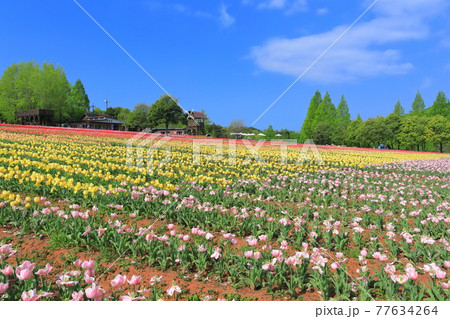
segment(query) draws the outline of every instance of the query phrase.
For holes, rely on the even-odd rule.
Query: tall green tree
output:
[[[443,91],[439,91],[437,96],[436,99],[431,107],[427,110],[429,116],[441,115],[448,119],[450,119],[450,104],[448,99]]]
[[[336,110],[337,118],[337,123],[336,132],[334,140],[334,144],[335,143],[340,145],[345,143],[346,130],[350,122],[350,114],[348,104],[346,100],[344,95],[342,95],[341,98],[340,102]]]
[[[315,116],[312,127],[312,134],[319,138],[321,144],[330,144],[335,138],[335,133],[337,125],[337,121],[336,110],[335,106],[332,101],[330,96],[327,90],[324,96],[316,111]]]
[[[425,109],[425,103],[419,91],[420,90],[418,90],[414,100],[411,107],[411,113],[417,115],[418,115],[424,111]]]
[[[405,110],[402,105],[400,101],[401,100],[398,100],[395,105],[394,107],[393,114],[397,114],[397,115],[401,116],[405,114]]]
[[[21,62],[18,64],[13,64],[5,70],[0,80],[0,112],[5,121],[9,123],[15,123],[16,120],[15,115],[16,111],[23,110],[33,109],[37,107],[38,99],[37,93],[38,91],[39,78],[38,78],[40,71],[39,64],[33,61],[28,62]]]
[[[310,138],[312,133],[313,128],[313,124],[315,120],[316,116],[316,113],[319,105],[322,101],[322,97],[320,92],[316,91],[310,102],[306,117],[302,126],[300,133],[300,142],[304,142],[305,140]]]
[[[70,118],[69,95],[70,91],[70,84],[67,79],[63,68],[59,65],[55,67],[52,63],[43,63],[39,76],[39,81],[37,84],[37,94],[38,98],[37,103],[37,108],[53,110],[54,112],[54,118],[57,123],[62,123],[68,121]]]
[[[162,95],[159,99],[152,104],[149,110],[148,115],[148,120],[150,125],[153,126],[160,124],[165,124],[166,134],[168,133],[168,129],[170,124],[174,124],[181,123],[185,124],[187,121],[187,116],[183,110],[178,104],[178,102],[168,95]]]
[[[70,89],[69,98],[70,112],[71,120],[76,120],[82,117],[85,113],[89,111],[90,106],[90,102],[85,90],[84,85],[79,78],[75,83]]]
[[[70,116],[68,98],[70,89],[70,85],[66,77],[64,70],[59,66],[55,67],[52,63],[43,63],[41,67],[34,61],[28,62],[21,62],[8,67],[0,80],[0,112],[5,120],[11,123],[16,121],[15,115],[16,111],[34,109],[47,109],[55,111],[55,121],[61,123],[67,120]]]

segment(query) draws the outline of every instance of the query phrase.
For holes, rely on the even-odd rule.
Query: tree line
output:
[[[431,151],[438,150],[442,152],[445,145],[450,142],[450,102],[443,91],[439,92],[432,106],[428,108],[418,90],[408,115],[401,103],[397,101],[392,112],[385,117],[379,116],[363,121],[359,113],[355,120],[350,119],[349,107],[344,96],[342,96],[337,108],[332,102],[328,91],[324,96],[317,90],[310,102],[306,117],[300,132],[300,140],[311,138],[318,144],[330,144],[363,147],[376,147],[380,144],[387,144],[391,148],[413,150]]]
[[[67,79],[64,69],[60,65],[55,66],[51,63],[42,63],[42,65],[34,61],[26,62],[14,63],[5,70],[0,80],[0,122],[17,123],[16,111],[35,109],[46,109],[54,111],[54,119],[56,123],[62,123],[79,120],[82,115],[89,110],[89,100],[82,82],[78,80],[72,85]]]
[[[380,144],[387,144],[391,148],[415,150],[444,151],[450,142],[450,102],[443,91],[439,92],[433,104],[427,109],[419,90],[407,115],[400,101],[396,103],[392,112],[385,117],[379,116],[363,121],[360,115],[351,121],[349,106],[343,94],[336,108],[328,92],[322,96],[321,91],[316,91],[310,102],[304,122],[299,132],[285,129],[276,131],[270,126],[264,130],[245,126],[244,120],[234,119],[227,128],[211,121],[208,117],[204,120],[204,134],[216,137],[233,137],[232,133],[243,133],[252,134],[252,139],[296,139],[301,143],[308,139],[312,139],[318,144],[328,144],[362,147],[376,147]],[[48,109],[54,111],[56,123],[78,122],[83,114],[90,111],[89,99],[81,80],[77,80],[73,85],[67,81],[64,69],[60,65],[55,66],[51,63],[38,63],[32,61],[13,64],[6,69],[0,79],[0,122],[16,123],[16,111],[34,109]],[[186,115],[173,97],[163,95],[151,105],[137,103],[132,110],[122,107],[108,107],[105,111],[92,107],[94,113],[105,114],[123,122],[127,130],[136,130],[163,125],[166,129],[186,126],[187,119]]]

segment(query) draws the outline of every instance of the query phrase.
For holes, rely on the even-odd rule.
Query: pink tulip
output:
[[[36,289],[35,289],[25,292],[22,293],[21,297],[23,301],[37,301],[41,297],[38,293],[37,295]]]
[[[384,269],[386,273],[390,275],[394,275],[396,271],[396,267],[394,265],[390,264],[386,265]]]
[[[142,278],[141,276],[137,276],[133,275],[131,279],[129,280],[128,281],[129,284],[134,285],[138,285],[142,282]]]
[[[84,277],[84,281],[87,283],[91,284],[95,283],[95,278],[90,276],[86,273],[85,273]]]
[[[445,279],[446,277],[446,272],[440,269],[436,269],[436,270],[435,274],[438,279]]]
[[[174,285],[168,289],[167,292],[168,295],[171,296],[175,293],[179,293],[181,292],[181,288],[179,286],[175,285]]]
[[[414,270],[416,269],[412,267],[408,267],[405,269],[406,275],[407,275],[409,279],[413,280],[417,280],[418,276],[418,274],[416,270]]]
[[[247,241],[250,246],[254,246],[257,245],[258,240],[255,238],[248,238]]]
[[[444,261],[444,267],[449,268],[450,268],[450,261]]]
[[[253,255],[254,258],[257,259],[261,258],[262,257],[262,253],[260,252],[255,252]]]
[[[395,277],[395,281],[391,276],[391,279],[398,283],[402,285],[406,283],[409,277],[406,275],[398,275],[394,276],[393,274],[393,277]]]
[[[85,272],[85,276],[88,275],[86,276],[94,277],[95,275],[95,271],[92,267],[92,269],[86,269]]]
[[[365,250],[363,250],[360,252],[361,256],[366,257],[367,257],[368,252],[366,251],[368,250],[363,249]]]
[[[108,228],[99,228],[98,230],[97,228],[98,237],[101,237],[107,229]]]
[[[81,266],[82,268],[86,270],[91,269],[93,269],[95,265],[95,261],[94,260],[90,260],[88,261],[84,261]]]
[[[111,286],[114,287],[120,287],[125,284],[127,280],[125,274],[124,276],[120,275],[117,275],[111,282]]]
[[[30,261],[26,261],[24,262],[16,268],[16,275],[20,274],[20,272],[25,269],[26,269],[30,272],[34,271],[35,263],[31,263]]]
[[[72,287],[78,283],[78,281],[72,281],[70,280],[70,276],[66,275],[59,275],[58,279],[55,283],[60,286]]]
[[[18,273],[20,274],[17,274],[17,278],[20,280],[26,280],[32,277],[33,275],[33,273],[27,268],[23,269]]]
[[[84,296],[84,292],[80,290],[79,292],[74,291],[72,294],[72,301],[82,301]]]
[[[187,241],[186,242],[190,240],[190,236],[188,235],[184,235],[183,237],[183,241]]]
[[[83,262],[81,259],[78,259],[72,264],[76,267],[81,267],[81,266]]]
[[[168,223],[167,228],[170,230],[174,229],[175,226],[173,224],[169,224]]]
[[[51,265],[47,263],[45,268],[43,269],[38,270],[35,274],[40,276],[44,276],[46,275],[53,269]]]
[[[272,270],[276,267],[272,264],[264,264],[262,267],[263,270]]]
[[[87,288],[85,292],[87,298],[97,300],[95,301],[100,301],[103,299],[103,295],[105,292],[104,290],[95,284],[94,284],[89,288]]]
[[[176,231],[175,230],[171,230],[170,233],[170,235],[173,236],[171,237],[176,236]]]
[[[154,285],[157,283],[160,283],[162,280],[163,276],[155,276],[151,278],[149,283],[153,286]]]
[[[195,235],[197,235],[199,230],[199,228],[192,228],[191,233]]]
[[[387,261],[388,259],[387,255],[383,254],[382,253],[379,257],[379,260],[382,261]]]
[[[2,295],[9,287],[9,283],[3,284],[5,283],[0,283],[0,295]]]
[[[213,234],[209,233],[208,232],[205,236],[206,239],[208,240],[213,238],[215,236]]]
[[[9,276],[13,274],[14,272],[13,268],[11,267],[13,266],[7,266],[5,269],[1,270],[2,274],[6,276]]]
[[[244,255],[246,258],[250,258],[253,257],[254,253],[253,255],[253,251],[246,251],[245,253],[244,251]]]
[[[217,259],[221,257],[221,254],[220,254],[222,250],[223,249],[216,247],[218,248],[215,248],[214,252],[211,256],[211,258],[213,258]]]
[[[271,252],[272,256],[276,258],[277,257],[281,256],[282,254],[283,253],[279,250],[272,250]]]

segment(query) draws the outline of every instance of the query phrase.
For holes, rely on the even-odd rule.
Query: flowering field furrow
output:
[[[63,265],[53,260],[20,253],[24,248],[14,236],[0,236],[0,300],[102,300],[106,299],[141,300],[175,299],[182,300],[250,299],[395,300],[447,300],[450,296],[448,270],[450,266],[450,158],[444,154],[329,148],[319,148],[320,161],[300,147],[288,146],[284,164],[278,147],[266,144],[258,149],[260,161],[246,144],[224,144],[222,160],[217,160],[215,147],[201,146],[200,163],[195,164],[192,140],[174,139],[155,151],[152,158],[140,156],[135,146],[127,149],[128,134],[95,136],[68,131],[63,134],[50,130],[7,126],[0,130],[0,227],[14,233],[42,238],[53,249],[61,249],[74,252]],[[226,295],[218,286],[235,292]],[[193,282],[203,286],[196,291]],[[155,268],[159,275],[150,277]],[[156,138],[145,144],[158,143]],[[167,150],[172,156],[166,162]],[[127,271],[131,264],[134,272]]]

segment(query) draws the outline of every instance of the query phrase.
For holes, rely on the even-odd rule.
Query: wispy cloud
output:
[[[208,12],[203,11],[199,10],[195,10],[188,6],[180,3],[168,4],[157,1],[147,1],[146,0],[145,5],[152,10],[159,10],[163,9],[175,12],[189,16],[191,16],[201,18],[206,18],[210,19],[215,18],[214,15]]]
[[[381,0],[374,8],[375,17],[371,20],[359,23],[339,42],[333,48],[319,63],[306,74],[305,79],[317,82],[337,82],[352,81],[362,78],[384,75],[392,75],[403,74],[414,68],[412,64],[403,60],[401,51],[393,46],[401,42],[425,39],[430,33],[429,19],[436,17],[448,5],[445,0],[398,0],[394,1],[386,0]],[[288,75],[298,76],[345,30],[346,26],[339,26],[326,32],[304,36],[292,39],[283,38],[273,39],[252,49],[251,56],[260,69]]]
[[[227,6],[223,4],[222,4],[219,11],[220,13],[219,21],[220,21],[221,26],[226,28],[229,27],[235,23],[235,18],[230,15],[227,11]]]
[[[328,8],[320,8],[316,10],[317,15],[321,15],[320,16],[324,15],[328,13]]]
[[[261,10],[265,9],[284,10],[288,14],[290,14],[301,11],[306,11],[308,7],[307,4],[307,0],[242,0],[242,5],[254,5],[257,9],[261,9]]]

